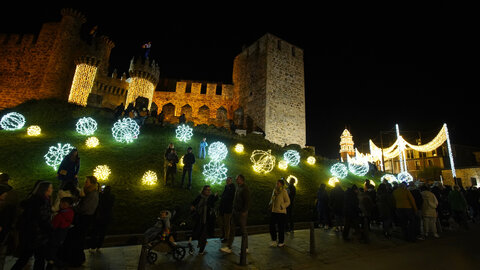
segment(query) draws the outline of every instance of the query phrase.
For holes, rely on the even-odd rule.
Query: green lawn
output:
[[[112,138],[111,130],[114,120],[110,110],[77,106],[56,100],[38,100],[27,102],[11,109],[0,111],[0,117],[11,111],[19,112],[25,116],[26,124],[22,129],[14,131],[0,130],[0,172],[6,172],[12,177],[11,182],[22,198],[28,193],[37,179],[50,180],[57,189],[56,171],[45,163],[44,155],[48,152],[48,148],[59,143],[69,143],[78,148],[81,161],[79,176],[82,186],[85,176],[92,175],[95,166],[105,164],[109,166],[112,172],[108,180],[100,183],[111,185],[116,199],[114,209],[114,223],[110,229],[109,234],[142,233],[151,225],[161,209],[178,209],[179,219],[185,219],[189,225],[188,208],[190,203],[206,183],[202,174],[203,167],[209,160],[198,159],[194,166],[192,191],[163,185],[163,155],[169,143],[173,142],[179,156],[185,155],[187,146],[192,146],[194,155],[198,156],[198,146],[201,139],[206,136],[208,142],[221,141],[227,145],[229,152],[224,162],[228,170],[228,175],[244,174],[251,191],[252,204],[249,213],[249,225],[266,224],[269,218],[267,207],[276,180],[291,174],[298,178],[295,217],[298,221],[306,221],[311,219],[316,192],[320,183],[326,183],[330,177],[329,168],[335,161],[316,156],[318,162],[314,165],[306,164],[306,159],[311,153],[296,146],[301,155],[301,163],[284,171],[277,168],[264,176],[253,171],[250,155],[254,149],[266,150],[271,149],[277,160],[281,160],[284,152],[294,146],[284,148],[270,143],[257,135],[239,136],[231,133],[225,129],[202,125],[194,127],[192,140],[187,143],[180,142],[175,137],[175,125],[160,126],[148,123],[142,127],[138,139],[129,144],[118,143]],[[86,136],[78,134],[75,130],[77,119],[88,116],[94,118],[99,125],[95,135],[101,143],[98,147],[89,149],[85,145]],[[160,178],[158,184],[153,186],[141,185],[141,178],[147,170],[154,170]],[[350,175],[341,182],[345,188],[353,183],[362,184],[366,177],[357,177]],[[26,128],[31,125],[39,125],[43,133],[37,137],[27,137]],[[244,153],[238,154],[233,149],[238,142],[245,145]],[[223,192],[223,185],[213,185],[213,192]],[[176,180],[179,185],[181,178],[181,168],[179,168]],[[378,182],[378,174],[374,179]]]

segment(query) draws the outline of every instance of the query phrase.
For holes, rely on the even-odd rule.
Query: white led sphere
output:
[[[25,124],[25,118],[22,114],[15,112],[10,112],[2,117],[0,121],[0,125],[2,129],[11,131],[14,130],[21,129]]]
[[[348,171],[347,166],[342,163],[336,163],[331,167],[330,171],[332,175],[340,179],[341,179],[345,178],[348,174]]]
[[[68,143],[63,145],[60,143],[58,143],[57,146],[50,146],[48,152],[44,156],[46,162],[48,166],[50,166],[55,170],[57,170],[57,168],[61,163],[64,157],[67,156],[74,147],[69,144]]]
[[[221,142],[215,142],[211,144],[208,149],[208,156],[214,161],[219,162],[226,158],[227,154],[228,154],[228,150],[225,144]]]
[[[385,174],[385,175],[381,177],[381,181],[383,182],[385,180],[389,183],[391,184],[395,182],[398,182],[398,180],[394,175],[390,174]]]
[[[140,132],[140,128],[138,124],[133,120],[130,118],[124,118],[122,119],[117,121],[112,128],[112,134],[114,138],[117,142],[125,143],[129,143],[133,142],[134,139],[137,139]]]
[[[399,182],[403,182],[408,183],[408,182],[413,181],[413,176],[407,172],[406,171],[399,173],[397,176],[397,178]]]
[[[76,131],[79,133],[83,135],[89,136],[94,134],[94,133],[97,129],[97,123],[93,118],[89,117],[83,117],[78,120],[76,124]]]
[[[300,155],[298,151],[293,150],[289,150],[285,152],[283,156],[285,161],[290,165],[295,166],[299,164],[300,160]]]
[[[223,163],[215,161],[210,161],[209,163],[204,165],[204,169],[203,174],[205,176],[205,180],[210,183],[213,184],[219,184],[223,182],[227,177],[227,174],[228,170]]]
[[[186,142],[190,140],[192,138],[193,134],[193,129],[187,125],[183,124],[182,124],[178,126],[176,130],[176,138],[181,141]]]

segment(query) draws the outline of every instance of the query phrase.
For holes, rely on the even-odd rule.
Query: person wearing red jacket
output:
[[[68,230],[72,224],[74,217],[74,211],[72,207],[73,203],[73,199],[70,197],[63,197],[60,201],[60,210],[53,216],[52,222],[53,232],[50,239],[48,247],[48,254],[47,259],[48,263],[46,269],[52,269],[54,265],[58,266],[62,265],[58,257],[58,252],[64,241],[66,237]]]

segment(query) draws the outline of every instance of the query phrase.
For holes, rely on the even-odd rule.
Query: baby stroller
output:
[[[169,210],[162,210],[154,226],[150,228],[145,231],[144,236],[145,241],[143,245],[147,252],[146,258],[148,263],[154,264],[158,258],[158,254],[155,252],[164,252],[168,255],[172,255],[173,258],[177,261],[181,261],[185,257],[186,253],[186,247],[189,250],[189,254],[193,254],[194,252],[193,246],[190,239],[187,246],[180,245],[175,242],[175,234],[172,230],[170,223],[171,218],[176,214],[174,210],[172,215]]]

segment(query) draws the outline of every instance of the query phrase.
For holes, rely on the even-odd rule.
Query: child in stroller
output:
[[[154,250],[161,252],[166,252],[167,255],[171,254],[175,260],[179,261],[183,259],[185,255],[185,247],[176,243],[175,240],[175,234],[172,230],[171,225],[171,219],[175,214],[175,210],[173,214],[167,210],[162,210],[154,226],[146,230],[144,234],[144,246],[147,250],[147,261],[152,264],[157,260],[158,256]],[[188,246],[190,255],[193,253],[193,247],[189,240]]]

